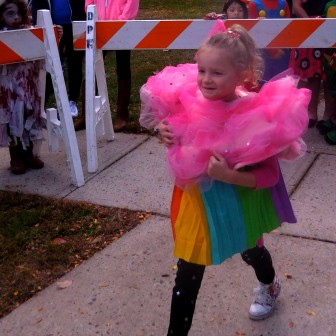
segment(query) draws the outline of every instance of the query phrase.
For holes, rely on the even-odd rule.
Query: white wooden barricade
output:
[[[45,10],[38,11],[37,22],[37,26],[42,28],[36,28],[8,31],[0,32],[0,45],[1,49],[0,64],[6,64],[25,61],[43,59],[45,60],[46,70],[51,74],[57,105],[57,109],[47,109],[47,124],[49,151],[55,151],[58,146],[58,139],[62,138],[65,144],[67,159],[71,174],[73,184],[78,187],[84,185],[84,179],[77,141],[70,111],[68,98],[65,84],[53,25],[49,11]],[[44,104],[45,82],[46,74],[44,70],[40,77],[41,81],[42,109],[44,112]],[[58,121],[57,111],[60,118]]]
[[[212,20],[142,20],[120,21],[96,21],[95,5],[89,5],[87,11],[87,22],[78,21],[73,23],[74,39],[74,49],[86,49],[86,125],[88,168],[88,172],[94,172],[98,169],[96,135],[96,130],[99,123],[103,122],[101,130],[105,129],[108,141],[114,140],[114,136],[105,77],[104,65],[102,59],[102,50],[171,49],[197,49],[208,35],[216,22]],[[336,19],[259,19],[254,20],[225,20],[226,29],[236,23],[245,27],[254,39],[258,48],[336,48]],[[97,79],[98,91],[98,96],[95,96],[95,79]]]
[[[111,112],[108,95],[102,50],[96,48],[96,26],[95,24],[97,17],[95,6],[90,5],[88,9],[87,14],[86,41],[86,56],[85,65],[86,85],[85,89],[86,99],[86,105],[85,109],[86,119],[86,132],[87,150],[88,172],[96,172],[98,168],[97,141],[97,136],[106,135],[108,141],[114,141],[114,133]],[[97,83],[98,95],[95,95],[96,82]]]
[[[71,173],[73,184],[79,187],[84,185],[84,178],[79,151],[76,135],[70,110],[69,102],[58,50],[53,25],[49,10],[39,10],[37,16],[37,26],[44,27],[44,36],[46,69],[51,75],[57,106],[57,109],[47,109],[47,126],[48,132],[49,150],[53,151],[57,150],[59,137],[63,139],[66,151],[67,159]],[[57,111],[60,119],[60,121],[57,116]]]

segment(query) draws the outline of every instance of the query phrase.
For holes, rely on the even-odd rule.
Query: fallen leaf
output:
[[[286,272],[283,274],[287,277],[285,278],[291,279],[294,277],[290,274]]]
[[[60,245],[66,243],[66,242],[67,241],[62,238],[55,238],[52,242],[53,245]]]
[[[245,332],[241,331],[237,331],[236,334],[236,336],[245,336],[246,335]]]
[[[58,288],[63,289],[64,289],[72,285],[72,280],[64,280],[66,281],[57,282]]]
[[[293,321],[289,321],[288,325],[289,325],[290,328],[293,328],[295,325]]]
[[[315,316],[316,314],[316,312],[311,310],[307,311],[306,313],[311,316]]]

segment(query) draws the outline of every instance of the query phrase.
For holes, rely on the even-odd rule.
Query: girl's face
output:
[[[241,5],[237,3],[232,3],[228,8],[226,13],[227,19],[244,19],[244,11]]]
[[[7,5],[6,6],[2,15],[2,20],[7,28],[10,29],[18,29],[22,21],[22,17],[20,13],[19,14],[18,6],[15,4],[11,3]]]
[[[197,57],[198,71],[198,86],[204,97],[210,100],[222,100],[228,102],[232,101],[237,98],[235,90],[237,86],[241,84],[239,75],[235,69],[230,59],[225,51],[218,48],[211,47],[207,47],[202,50],[200,50]]]

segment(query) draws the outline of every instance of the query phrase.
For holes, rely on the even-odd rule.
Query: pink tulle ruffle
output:
[[[207,178],[206,172],[209,159],[213,152],[217,152],[224,156],[230,167],[236,169],[259,162],[273,155],[277,155],[282,159],[294,160],[303,155],[305,151],[305,144],[300,138],[307,128],[308,120],[307,106],[310,100],[310,90],[296,88],[297,80],[290,75],[270,82],[264,85],[258,94],[251,93],[241,90],[238,94],[243,97],[229,103],[222,101],[211,101],[204,98],[198,89],[197,82],[197,64],[183,64],[176,67],[170,66],[150,78],[140,91],[142,103],[140,122],[144,127],[151,128],[164,119],[168,122],[170,127],[176,138],[176,143],[171,147],[167,149],[167,159],[169,167],[176,180],[177,185],[182,187],[189,183],[195,183]]]

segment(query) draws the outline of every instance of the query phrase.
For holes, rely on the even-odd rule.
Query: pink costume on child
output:
[[[278,163],[277,157],[288,159],[298,158],[304,153],[305,145],[300,137],[307,128],[308,120],[307,108],[310,98],[309,90],[296,88],[298,79],[288,76],[280,76],[265,84],[258,94],[248,92],[241,88],[237,88],[238,100],[228,103],[221,100],[213,101],[205,99],[197,86],[197,64],[182,64],[167,67],[154,76],[150,77],[140,91],[142,104],[140,119],[141,125],[147,128],[153,128],[162,120],[167,121],[174,136],[174,144],[166,149],[168,165],[175,179],[171,208],[172,229],[175,242],[174,256],[193,263],[204,265],[219,264],[224,260],[251,247],[263,245],[262,235],[275,229],[284,222],[291,223],[296,222]],[[207,175],[208,160],[214,151],[224,156],[230,166],[235,169],[247,169],[255,176],[257,183],[255,188],[242,187],[210,179]]]
[[[241,167],[259,162],[269,157],[276,155],[284,159],[296,159],[304,153],[305,147],[300,137],[306,129],[308,120],[307,108],[310,97],[310,90],[296,88],[297,79],[289,76],[266,83],[258,94],[248,92],[241,88],[237,88],[237,94],[242,97],[229,103],[220,100],[214,101],[205,99],[197,86],[197,64],[183,64],[176,67],[168,66],[159,73],[149,78],[146,84],[142,87],[140,92],[142,103],[140,122],[144,127],[152,128],[164,119],[169,123],[172,132],[177,139],[177,143],[167,149],[168,164],[176,180],[177,185],[182,187],[187,183],[198,182],[205,179],[209,159],[213,152],[217,152],[224,156],[230,167],[237,169]]]

